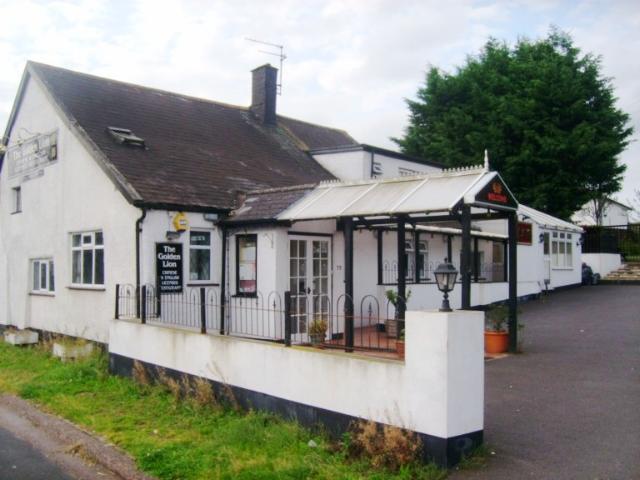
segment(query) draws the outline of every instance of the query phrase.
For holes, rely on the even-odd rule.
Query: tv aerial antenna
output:
[[[245,40],[255,43],[265,45],[272,48],[269,50],[259,50],[260,53],[262,53],[278,57],[280,66],[279,71],[279,81],[277,84],[277,91],[278,95],[282,95],[283,75],[283,62],[287,58],[284,52],[284,46],[256,39],[249,38],[245,38]],[[273,51],[274,48],[280,51]]]

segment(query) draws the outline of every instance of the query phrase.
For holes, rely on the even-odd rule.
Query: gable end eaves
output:
[[[141,201],[142,197],[128,181],[95,143],[87,133],[80,125],[64,104],[60,101],[49,87],[45,79],[40,76],[38,71],[28,61],[24,78],[29,76],[41,87],[42,91],[62,120],[64,125],[73,133],[76,138],[107,176],[115,185],[129,203],[133,204]],[[9,124],[7,128],[7,139],[13,125],[18,108],[20,103],[16,101],[16,111],[12,113]],[[19,92],[20,102],[26,86],[26,83],[21,83]]]

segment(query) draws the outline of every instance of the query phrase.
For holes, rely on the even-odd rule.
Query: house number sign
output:
[[[183,255],[182,244],[176,243],[156,243],[156,261],[157,287],[159,294],[168,293],[181,293],[183,289]]]

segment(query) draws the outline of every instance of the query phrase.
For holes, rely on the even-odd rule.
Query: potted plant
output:
[[[316,346],[322,344],[326,337],[326,333],[328,326],[328,324],[326,320],[322,318],[316,318],[311,322],[309,329],[309,334],[310,340],[312,345]]]
[[[405,329],[402,329],[400,333],[400,337],[399,338],[396,342],[396,349],[399,357],[404,359],[405,355]]]
[[[398,331],[397,327],[398,323],[398,306],[401,299],[395,290],[388,290],[385,292],[387,300],[394,306],[395,312],[393,320],[388,318],[385,321],[385,330],[388,337],[398,337]],[[411,296],[411,290],[407,290],[406,295],[405,304],[405,308]]]
[[[508,309],[505,305],[492,306],[485,314],[485,353],[492,354],[497,354],[506,352],[508,348],[508,331],[507,327]]]

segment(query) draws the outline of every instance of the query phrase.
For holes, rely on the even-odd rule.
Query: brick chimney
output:
[[[268,63],[253,70],[252,71],[252,100],[250,110],[255,117],[262,123],[266,125],[276,125],[276,107],[277,85],[277,69]]]

